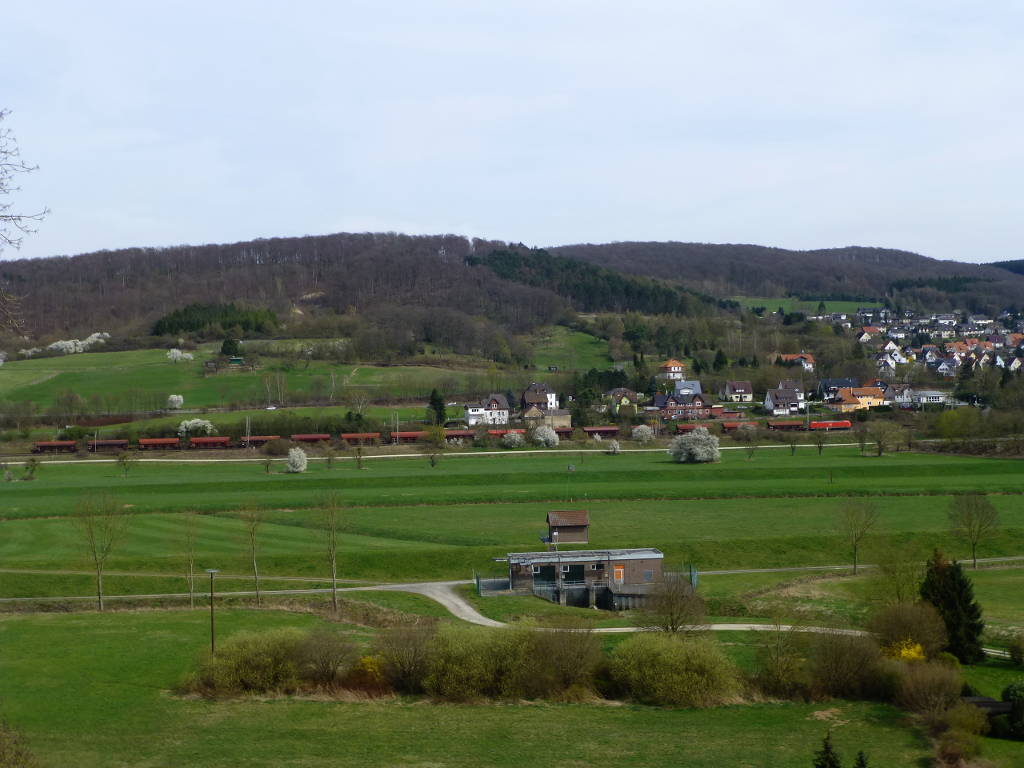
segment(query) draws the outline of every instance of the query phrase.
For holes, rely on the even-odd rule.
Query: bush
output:
[[[1008,651],[1011,662],[1017,666],[1024,666],[1024,633],[1016,633],[1010,640],[1008,646]]]
[[[510,431],[504,434],[501,439],[502,446],[509,449],[519,448],[525,445],[525,440],[522,434]]]
[[[289,628],[258,633],[245,631],[232,635],[222,643],[216,655],[208,657],[203,663],[190,687],[207,695],[220,695],[242,693],[292,692],[297,689],[300,677],[299,651],[304,639],[302,631]]]
[[[1011,711],[1007,718],[1009,728],[1008,737],[1024,741],[1024,680],[1019,680],[1007,686],[1002,692],[1002,701],[1011,703],[1012,707]]]
[[[498,632],[477,628],[452,626],[443,628],[434,636],[429,657],[428,670],[423,682],[424,690],[433,697],[453,701],[470,701],[483,697],[500,697],[514,695],[514,678],[517,673],[521,674],[529,659],[523,643],[519,642],[523,637],[522,633],[507,631]]]
[[[879,642],[883,647],[892,648],[908,640],[921,646],[925,655],[930,658],[944,649],[947,642],[947,637],[945,624],[938,612],[930,603],[919,602],[889,605],[876,612],[869,622],[869,628],[877,637]]]
[[[296,649],[299,672],[302,678],[317,686],[330,688],[335,687],[353,664],[358,656],[358,649],[352,641],[327,628],[320,628],[308,633],[298,644]]]
[[[193,435],[200,436],[206,436],[216,434],[217,430],[214,424],[208,420],[195,418],[183,420],[177,428],[177,432],[180,437],[185,437]]]
[[[802,656],[802,639],[796,631],[778,626],[773,631],[761,633],[763,638],[759,644],[756,659],[756,670],[753,676],[753,681],[764,694],[774,697],[791,698],[803,698],[807,695],[808,682]]]
[[[942,715],[940,726],[946,730],[979,736],[988,733],[989,729],[988,717],[985,712],[978,707],[963,701],[959,701]]]
[[[679,463],[703,463],[716,462],[720,459],[719,442],[718,438],[710,434],[706,428],[699,427],[686,434],[676,436],[671,442],[667,452]]]
[[[670,636],[652,633],[640,633],[631,637],[616,648],[610,661],[610,675],[622,694],[638,702],[647,704],[706,707],[724,703],[735,697],[739,690],[739,677],[736,669],[714,640],[704,638],[683,640]]]
[[[6,721],[0,721],[0,768],[37,768],[40,764],[31,752],[22,735],[8,725]]]
[[[268,442],[264,444],[262,451],[265,455],[279,457],[287,456],[292,444],[288,440],[279,438]]]
[[[288,456],[286,468],[286,472],[291,473],[301,473],[306,471],[307,467],[307,456],[304,450],[298,447],[294,447],[288,450]]]
[[[654,431],[650,426],[644,425],[637,425],[632,430],[631,436],[633,440],[644,445],[650,443],[654,438]]]
[[[926,662],[924,663],[911,663],[902,665],[899,684],[896,695],[896,702],[902,707],[923,717],[931,724],[939,723],[945,712],[958,702],[964,682],[962,672],[942,663]]]
[[[895,683],[890,681],[891,669],[884,664],[878,644],[871,638],[837,632],[814,634],[810,651],[810,672],[814,691],[820,695],[853,698],[888,698]]]
[[[531,654],[536,661],[540,662],[535,672],[535,690],[538,695],[555,698],[578,697],[592,692],[594,677],[604,658],[601,638],[590,629],[588,625],[578,621],[566,620],[557,624],[554,631],[535,631],[531,637]]]
[[[621,446],[617,440],[611,440],[608,445],[605,452],[609,455],[619,455],[621,452]]]
[[[394,628],[383,632],[378,635],[375,652],[382,660],[382,670],[385,678],[395,690],[406,693],[422,693],[424,689],[424,682],[429,668],[430,654],[434,631],[433,627],[424,627],[416,626]]]
[[[559,437],[552,427],[543,424],[535,429],[532,436],[534,442],[546,448],[556,448],[559,444]]]

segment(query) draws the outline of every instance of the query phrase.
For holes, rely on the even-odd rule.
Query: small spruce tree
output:
[[[868,768],[869,765],[865,754],[863,751],[859,751],[853,768]]]
[[[833,747],[831,739],[831,732],[829,732],[823,740],[822,747],[814,756],[813,768],[842,768],[841,760],[838,754]]]
[[[237,356],[240,352],[240,345],[237,339],[227,338],[223,340],[221,348],[221,355],[230,357]]]
[[[980,605],[974,600],[972,584],[959,563],[948,561],[940,551],[936,550],[928,562],[925,578],[920,589],[921,598],[935,607],[944,621],[948,636],[948,649],[961,663],[969,664],[985,659],[980,640],[984,627]]]

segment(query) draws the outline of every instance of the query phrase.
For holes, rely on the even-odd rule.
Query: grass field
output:
[[[607,342],[594,336],[560,326],[554,326],[542,333],[535,346],[534,364],[539,371],[547,371],[550,365],[562,371],[574,371],[585,372],[593,368],[605,370],[612,363]]]
[[[63,569],[83,562],[71,516],[83,494],[108,489],[134,518],[127,538],[113,555],[112,568],[178,572],[184,537],[182,510],[201,509],[198,551],[205,564],[236,571],[244,568],[244,531],[237,511],[255,506],[264,510],[261,558],[269,575],[317,575],[322,536],[315,506],[324,492],[337,491],[345,505],[342,543],[344,576],[396,581],[470,577],[473,571],[496,574],[502,567],[491,560],[507,552],[536,549],[547,510],[581,506],[592,513],[592,547],[658,546],[672,564],[691,560],[701,569],[833,564],[849,561],[849,553],[836,528],[836,512],[850,493],[871,493],[880,511],[880,525],[864,546],[863,560],[894,543],[913,545],[923,557],[935,545],[962,556],[965,547],[949,536],[945,514],[951,490],[1006,491],[991,497],[1002,516],[1002,531],[981,552],[989,556],[1024,554],[1024,496],[1019,495],[1019,462],[904,453],[880,458],[860,457],[854,448],[832,447],[819,457],[815,450],[760,452],[751,462],[738,452],[727,452],[719,465],[683,466],[668,463],[661,453],[599,454],[558,453],[446,458],[432,469],[423,457],[366,461],[365,471],[345,462],[328,471],[322,462],[303,475],[266,474],[258,463],[138,464],[124,480],[114,464],[52,462],[42,466],[35,481],[0,485],[0,567]],[[570,478],[565,466],[569,460],[577,467]]]
[[[361,703],[283,699],[213,702],[175,697],[171,691],[207,644],[208,618],[204,611],[158,611],[141,613],[9,616],[0,618],[0,695],[6,717],[25,734],[46,765],[104,766],[437,766],[441,767],[512,766],[551,760],[552,744],[558,744],[558,765],[616,764],[626,766],[676,765],[804,767],[832,721],[839,723],[832,734],[839,749],[849,755],[864,747],[872,757],[872,765],[911,765],[928,754],[920,735],[902,725],[902,715],[887,706],[857,703],[801,704],[764,704],[705,710],[677,710],[627,706],[533,704],[522,706],[476,705],[433,706],[396,700]],[[219,614],[220,637],[245,628],[315,625],[317,618],[293,614],[232,610]]]
[[[797,312],[802,312],[806,314],[816,314],[818,309],[819,300],[801,300],[796,298],[734,296],[729,298],[748,308],[759,307],[765,307],[767,312],[774,312],[781,306],[786,313]],[[826,311],[830,313],[855,313],[858,308],[871,305],[871,302],[842,301],[825,300]]]

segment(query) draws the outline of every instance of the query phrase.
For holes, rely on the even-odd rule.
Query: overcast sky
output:
[[[14,111],[5,123],[18,137],[24,158],[42,167],[22,182],[19,208],[49,206],[53,212],[19,254],[33,257],[139,245],[228,242],[250,238],[352,231],[448,232],[543,245],[620,240],[739,242],[808,248],[856,244],[905,248],[938,258],[983,261],[1024,257],[1022,95],[1024,3],[928,0],[762,1],[438,0],[303,2],[57,2],[13,0],[5,4],[0,55],[0,106]]]

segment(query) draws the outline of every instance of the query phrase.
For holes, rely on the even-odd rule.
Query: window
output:
[[[649,582],[653,581],[654,574],[653,570],[645,570],[643,573],[644,581]]]
[[[568,573],[570,570],[570,566],[568,565],[562,565],[560,570],[564,573]]]
[[[532,573],[536,575],[536,574],[540,574],[541,571],[541,567],[535,564],[532,568]]]
[[[601,563],[593,563],[591,566],[591,570],[603,570],[605,564]]]

